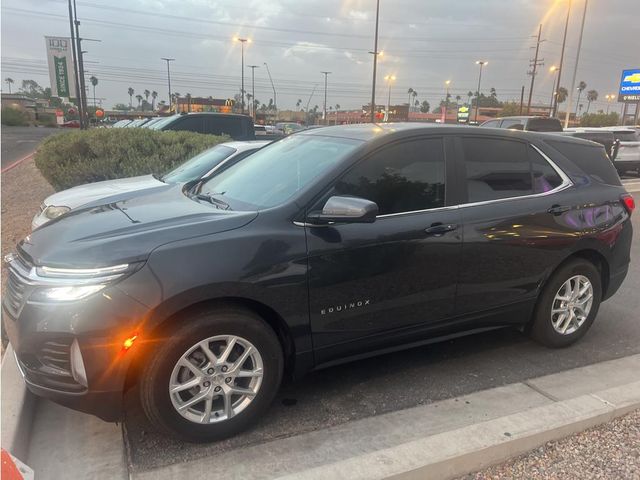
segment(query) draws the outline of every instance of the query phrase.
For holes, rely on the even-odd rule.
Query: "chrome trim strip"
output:
[[[382,218],[386,218],[398,216],[429,212],[434,212],[450,210],[454,210],[460,208],[460,205],[454,205],[452,206],[447,206],[430,209],[417,210],[405,212],[401,212],[390,214],[385,214],[376,216],[377,219]]]

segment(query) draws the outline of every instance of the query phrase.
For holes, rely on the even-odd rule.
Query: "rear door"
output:
[[[378,204],[380,212],[375,222],[370,224],[340,224],[318,227],[307,227],[309,259],[310,316],[317,362],[393,344],[419,327],[442,321],[453,313],[461,244],[459,211],[456,207],[449,207],[447,183],[452,171],[447,169],[445,140],[440,136],[401,141],[386,147],[363,159],[336,181],[310,211],[321,209],[326,199],[333,195],[350,195],[368,199]]]
[[[466,198],[460,209],[464,228],[464,239],[457,300],[457,314],[466,314],[480,312],[507,305],[515,305],[535,298],[539,284],[551,267],[559,262],[576,239],[580,201],[568,178],[535,147],[523,141],[487,136],[463,136],[458,139],[460,188]],[[513,318],[517,323],[522,318]]]

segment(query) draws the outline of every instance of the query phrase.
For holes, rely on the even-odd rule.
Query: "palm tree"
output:
[[[148,89],[145,89],[143,93],[145,97],[145,99],[147,102],[148,104],[148,99],[151,93]]]
[[[131,87],[129,87],[128,90],[128,94],[130,98],[130,105],[129,103],[130,108],[134,108],[132,106],[132,99],[135,92],[133,88]]]
[[[493,88],[490,88],[490,96],[494,98],[498,97],[497,96],[497,93],[495,88],[491,87]]]
[[[339,111],[341,107],[340,108],[340,104],[336,104],[335,107],[336,111]]]
[[[414,93],[414,90],[411,86],[407,91],[408,95],[408,103],[410,106],[411,102],[411,98],[413,93]]]
[[[92,84],[93,88],[94,110],[96,107],[96,87],[98,83],[98,78],[94,76],[91,76],[90,79],[91,84]]]
[[[143,96],[139,94],[135,97],[138,101],[138,109],[141,109],[141,101],[143,100]]]
[[[9,89],[9,94],[11,94],[11,86],[14,82],[14,80],[12,78],[8,77],[4,79],[7,84]]]
[[[587,97],[588,103],[587,108],[585,113],[588,113],[589,111],[590,106],[591,102],[596,101],[598,97],[598,92],[595,90],[591,90],[587,92]]]
[[[456,106],[457,108],[461,99],[461,97],[462,96],[458,95],[455,97],[456,101]]]
[[[190,112],[191,110],[191,100],[192,96],[190,93],[186,93],[185,97],[187,100],[187,111]]]
[[[414,90],[412,94],[412,96],[415,102],[416,98],[417,100],[418,92]]]
[[[419,100],[415,100],[414,105],[415,107],[419,107],[420,105],[420,104]]]
[[[576,116],[578,113],[578,106],[580,101],[580,97],[583,91],[586,89],[587,85],[584,81],[580,81],[578,87],[577,87],[579,94],[578,92],[578,96],[576,104]]]
[[[559,87],[558,91],[557,92],[557,100],[558,104],[562,103],[566,101],[568,97],[568,92],[566,88],[564,87]]]
[[[151,107],[152,111],[155,110],[155,102],[158,95],[158,92],[156,91],[152,91],[151,95],[152,99]]]
[[[471,99],[473,96],[474,95],[472,91],[468,91],[467,96],[468,98],[468,102],[467,102],[470,107],[471,104]]]
[[[299,98],[296,103],[296,108],[299,108],[301,106],[302,102],[301,98],[300,100]]]

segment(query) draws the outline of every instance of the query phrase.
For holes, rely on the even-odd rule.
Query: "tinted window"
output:
[[[514,126],[523,126],[523,124],[522,120],[518,119],[506,119],[502,121],[501,128],[514,128]]]
[[[558,119],[554,118],[534,118],[528,120],[527,126],[527,130],[531,131],[546,132],[559,132],[563,131],[562,125]]]
[[[362,141],[340,138],[305,135],[294,135],[264,147],[249,156],[244,160],[215,176],[204,184],[200,190],[203,193],[216,194],[229,203],[233,209],[253,208],[268,208],[282,203],[304,188],[322,174],[345,158],[352,150],[361,145]]]
[[[614,185],[621,185],[618,175],[613,165],[609,159],[603,147],[593,145],[572,143],[545,139],[545,142],[558,151],[568,159],[574,163],[592,178],[599,182]]]
[[[200,178],[231,155],[237,151],[235,149],[222,145],[218,145],[196,156],[179,166],[162,177],[162,181],[169,183],[173,183],[186,182]]]
[[[524,143],[505,140],[467,137],[462,139],[464,151],[468,197],[468,202],[477,202],[533,194],[533,188],[529,162],[527,154],[527,147]]]
[[[227,135],[235,139],[242,138],[245,134],[242,119],[231,117],[227,117],[211,115],[204,118],[204,123],[205,127],[204,128],[205,133],[216,135]]]
[[[487,127],[498,128],[500,121],[501,120],[490,120],[492,121],[488,121],[481,125],[483,127]]]
[[[556,171],[533,147],[529,146],[529,158],[531,162],[531,170],[533,185],[533,189],[534,193],[542,193],[547,192],[556,188],[562,184],[562,179]]]
[[[445,164],[442,139],[425,139],[400,143],[386,148],[359,163],[336,184],[335,191],[337,195],[351,195],[367,199],[377,203],[380,215],[435,208],[444,206],[445,198]]]
[[[203,121],[202,117],[194,116],[188,116],[181,119],[170,125],[166,128],[167,130],[180,131],[189,131],[193,132],[202,133],[203,131]]]
[[[633,131],[615,131],[614,134],[616,138],[623,142],[635,142],[640,141],[640,135],[637,133]]]

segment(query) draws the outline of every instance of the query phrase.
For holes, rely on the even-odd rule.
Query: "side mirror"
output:
[[[337,196],[333,196],[328,199],[321,212],[313,212],[308,215],[308,220],[312,223],[322,225],[333,223],[371,223],[375,222],[378,212],[378,208],[377,204],[371,201],[357,197]]]

